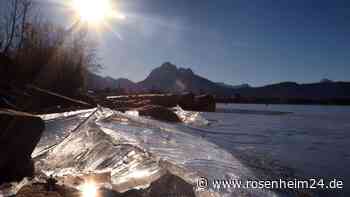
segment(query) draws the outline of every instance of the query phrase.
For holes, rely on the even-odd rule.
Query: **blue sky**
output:
[[[99,54],[101,61],[105,68],[102,73],[116,78],[122,77],[137,81],[143,80],[151,70],[165,61],[169,61],[181,67],[189,67],[199,74],[208,78],[213,81],[235,84],[247,83],[257,86],[284,81],[294,81],[302,83],[314,82],[326,78],[337,80],[350,81],[350,1],[344,0],[216,0],[116,0],[117,7],[127,16],[126,20],[111,23],[112,30],[105,31],[100,37]],[[64,17],[57,6],[51,5],[49,11],[54,18]]]

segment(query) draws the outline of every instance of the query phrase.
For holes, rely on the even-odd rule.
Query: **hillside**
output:
[[[104,90],[108,89],[113,90],[118,89],[122,89],[129,93],[136,93],[142,90],[142,87],[141,87],[137,84],[127,79],[123,78],[116,79],[109,77],[103,77],[96,74],[90,73],[88,73],[87,78],[87,85],[88,89],[93,90]]]
[[[292,99],[290,98],[297,99],[350,99],[350,82],[324,82],[305,84],[300,84],[293,82],[284,82],[282,83],[274,84],[261,87],[249,88],[245,88],[237,89],[236,93],[240,94],[240,96],[244,97],[267,98],[279,98]]]

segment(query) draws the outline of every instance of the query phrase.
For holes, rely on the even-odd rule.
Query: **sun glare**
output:
[[[111,4],[110,0],[73,0],[73,8],[75,9],[79,16],[82,21],[90,23],[97,24],[101,23],[108,19],[109,17],[113,17],[115,14],[113,9],[113,5]]]
[[[82,197],[97,197],[97,189],[96,185],[92,182],[88,182],[84,183],[81,187],[82,195]]]

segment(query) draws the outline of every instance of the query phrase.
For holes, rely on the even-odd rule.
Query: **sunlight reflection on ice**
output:
[[[146,188],[152,181],[156,180],[164,174],[166,169],[181,177],[189,183],[194,184],[199,176],[215,178],[232,177],[238,177],[243,179],[254,178],[254,174],[234,156],[216,145],[207,141],[199,136],[190,135],[191,128],[183,124],[170,124],[130,114],[126,114],[103,108],[94,114],[94,117],[81,128],[62,141],[58,141],[55,147],[35,159],[37,169],[44,171],[53,171],[54,176],[77,176],[82,173],[88,174],[100,171],[109,172],[110,180],[114,190],[121,192],[134,188]],[[188,112],[178,108],[180,115],[189,120],[190,124],[197,121],[201,124],[206,123],[198,112]],[[89,111],[71,117],[63,122],[68,129],[78,119],[82,117],[88,117]],[[250,196],[271,196],[270,192],[257,190],[249,192],[255,194]],[[55,131],[55,121],[50,119],[52,125],[44,131],[44,136]],[[58,140],[55,138],[43,138],[43,140]],[[233,194],[239,194],[239,191],[233,191]],[[57,126],[62,125],[59,121]]]
[[[80,186],[80,190],[82,191],[82,197],[97,197],[97,187],[95,183],[91,181],[87,182],[84,183],[84,184]]]

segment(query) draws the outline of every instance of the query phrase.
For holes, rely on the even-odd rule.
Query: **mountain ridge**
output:
[[[102,90],[107,88],[112,89],[123,88],[129,93],[152,92],[157,91],[178,94],[185,92],[192,92],[196,94],[206,93],[215,95],[219,97],[229,97],[236,96],[252,98],[274,98],[313,99],[350,98],[350,82],[340,81],[332,81],[328,79],[323,79],[319,82],[311,83],[299,83],[287,81],[258,87],[253,87],[248,84],[244,84],[236,86],[218,82],[214,82],[193,72],[190,68],[185,68],[179,67],[169,62],[165,62],[161,66],[154,68],[145,79],[136,83],[124,78],[115,79],[111,77],[102,77],[91,73],[89,74],[90,82],[88,82],[88,87],[92,89],[97,89]]]
[[[109,90],[122,89],[126,91],[128,93],[136,93],[143,90],[142,87],[138,86],[137,83],[125,78],[121,78],[115,79],[109,76],[103,77],[99,75],[90,72],[87,74],[87,78],[86,80],[88,89],[96,91],[106,90],[109,89]]]

